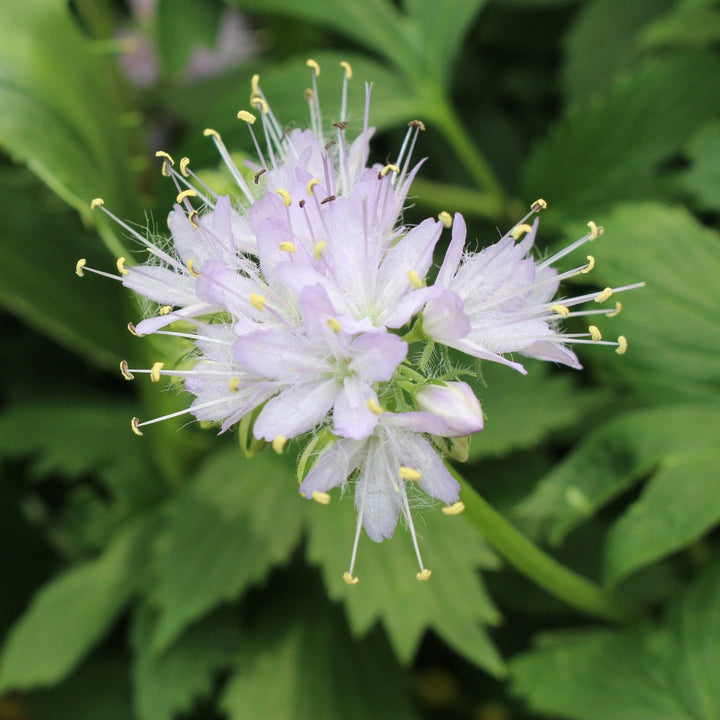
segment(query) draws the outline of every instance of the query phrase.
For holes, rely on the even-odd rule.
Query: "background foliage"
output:
[[[0,430],[0,639],[0,717],[46,720],[156,720],[214,718],[432,719],[715,720],[720,716],[720,404],[720,235],[720,8],[716,0],[344,0],[164,0],[126,5],[118,0],[28,0],[0,5],[0,178],[3,327]],[[183,406],[181,394],[117,379],[119,358],[143,367],[178,348],[134,339],[123,329],[142,312],[117,284],[71,273],[78,256],[109,269],[128,241],[120,230],[89,214],[89,199],[101,195],[115,213],[133,222],[162,227],[174,192],[150,160],[158,148],[185,155],[217,181],[217,156],[200,131],[212,125],[238,153],[252,150],[236,112],[247,103],[250,76],[257,71],[281,119],[305,123],[306,57],[319,61],[322,103],[331,120],[339,97],[341,59],[351,61],[355,72],[350,101],[359,118],[364,81],[374,81],[372,119],[378,130],[374,159],[391,158],[408,120],[421,117],[428,125],[419,152],[430,157],[418,179],[410,222],[443,209],[465,213],[479,245],[493,242],[537,196],[547,199],[540,240],[547,248],[578,236],[589,218],[605,225],[605,235],[592,247],[598,266],[586,280],[599,287],[644,280],[648,286],[625,297],[622,315],[600,326],[604,333],[628,335],[631,350],[622,358],[601,348],[582,348],[583,373],[532,365],[526,378],[501,367],[483,367],[487,429],[474,438],[464,477],[515,526],[571,568],[615,594],[630,611],[614,626],[561,604],[510,567],[462,517],[423,514],[422,536],[432,582],[415,583],[411,547],[402,528],[390,543],[361,543],[357,588],[341,583],[354,526],[351,501],[309,507],[295,495],[295,458],[265,453],[247,460],[232,437],[169,421],[138,439],[128,432],[131,415],[156,416]]]

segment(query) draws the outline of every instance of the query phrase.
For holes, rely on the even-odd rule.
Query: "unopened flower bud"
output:
[[[446,431],[442,434],[448,437],[462,437],[483,429],[483,418],[481,406],[477,398],[468,384],[464,382],[450,382],[443,385],[430,385],[417,392],[416,399],[419,410],[430,413],[443,419],[446,425]]]

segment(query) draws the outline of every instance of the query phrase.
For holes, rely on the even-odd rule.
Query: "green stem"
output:
[[[448,468],[461,485],[461,498],[465,506],[464,516],[479,532],[513,567],[560,600],[583,612],[614,622],[621,622],[630,618],[630,609],[609,592],[564,566],[541,550],[487,503],[453,467]]]

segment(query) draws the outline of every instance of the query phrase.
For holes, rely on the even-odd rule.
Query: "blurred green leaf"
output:
[[[24,615],[9,633],[0,662],[0,690],[22,689],[55,684],[67,677],[88,652],[111,627],[137,588],[148,543],[154,531],[154,518],[146,518],[127,525],[115,538],[101,556],[69,570],[44,586],[37,595]]]
[[[568,218],[585,219],[593,217],[616,202],[638,199],[654,199],[667,194],[659,168],[676,154],[699,127],[720,113],[720,94],[712,91],[706,79],[720,76],[720,58],[711,53],[684,52],[647,62],[634,73],[618,81],[610,93],[580,109],[571,110],[565,119],[533,153],[525,167],[522,195],[526,197],[544,197],[556,212]]]
[[[590,0],[582,5],[571,28],[566,37],[566,59],[563,75],[563,83],[566,100],[570,103],[585,103],[599,92],[604,92],[611,88],[619,72],[632,68],[642,52],[638,37],[641,31],[652,21],[662,15],[675,4],[675,0],[635,0],[631,3],[624,0]]]
[[[200,696],[208,695],[212,688],[213,674],[220,668],[229,664],[232,652],[237,648],[240,639],[232,616],[226,613],[217,613],[196,624],[165,652],[159,654],[152,652],[151,643],[155,620],[154,614],[148,608],[141,608],[135,613],[132,634],[135,655],[133,669],[136,714],[140,720],[172,720],[179,713],[190,710],[194,701]]]
[[[699,131],[689,142],[686,149],[691,165],[689,169],[681,173],[679,179],[679,187],[691,195],[694,201],[701,210],[710,211],[720,211],[720,121],[715,120],[709,123]]]
[[[672,9],[647,27],[642,34],[641,41],[648,47],[680,45],[707,45],[720,39],[720,13],[718,9],[716,0],[678,0]]]
[[[574,451],[541,481],[534,492],[516,508],[519,516],[537,525],[537,529],[553,544],[559,544],[571,530],[613,499],[656,469],[689,459],[699,460],[716,447],[720,429],[720,408],[698,404],[663,406],[627,413],[592,432],[576,447]],[[672,537],[672,528],[665,528],[668,538]],[[692,502],[694,495],[690,493],[687,502]]]
[[[187,625],[200,618],[218,605],[236,598],[248,587],[263,580],[273,567],[286,563],[299,540],[302,528],[303,504],[297,494],[294,469],[287,460],[266,452],[248,461],[238,449],[220,451],[209,459],[195,478],[170,507],[166,526],[159,537],[153,562],[157,580],[151,594],[153,603],[160,612],[152,641],[156,653],[167,649]]]
[[[720,567],[716,563],[697,580],[671,609],[663,626],[657,629],[646,624],[622,632],[590,631],[540,636],[536,649],[511,662],[515,693],[525,698],[532,709],[540,713],[575,720],[714,720],[720,716],[720,627],[717,609],[720,605]]]
[[[231,720],[245,720],[249,718],[268,718],[288,720],[307,720],[311,717],[326,720],[415,720],[417,716],[409,702],[407,678],[395,662],[384,638],[377,632],[360,642],[353,641],[337,608],[328,605],[322,594],[299,593],[294,585],[274,589],[273,601],[263,604],[262,615],[253,621],[238,650],[237,669],[226,688],[221,705]]]
[[[497,569],[497,559],[478,535],[461,517],[447,517],[436,510],[414,516],[424,563],[434,573],[428,582],[418,582],[415,577],[418,568],[411,538],[400,528],[392,539],[376,544],[363,535],[360,541],[356,574],[361,579],[357,585],[348,586],[341,577],[348,566],[357,519],[354,503],[349,498],[326,507],[313,506],[309,524],[308,559],[320,567],[331,599],[343,601],[352,631],[356,636],[366,634],[379,619],[385,628],[398,658],[404,663],[411,662],[426,631],[433,630],[451,647],[491,673],[501,676],[504,672],[503,662],[483,626],[498,624],[500,617],[481,580],[477,569]]]

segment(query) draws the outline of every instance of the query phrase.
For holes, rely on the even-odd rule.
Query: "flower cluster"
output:
[[[602,303],[626,286],[554,302],[560,280],[591,270],[594,258],[560,275],[552,265],[602,231],[591,222],[587,235],[553,257],[538,262],[531,254],[538,224],[526,222],[546,206],[541,199],[499,242],[478,252],[465,252],[466,227],[462,216],[444,212],[411,228],[402,225],[402,213],[414,175],[422,163],[413,164],[412,153],[423,123],[413,121],[394,163],[369,166],[369,86],[360,133],[348,141],[347,88],[353,71],[345,62],[340,115],[327,136],[323,127],[316,82],[320,68],[311,60],[313,88],[307,91],[312,128],[286,130],[277,122],[255,76],[250,101],[257,114],[242,109],[237,116],[248,125],[259,163],[238,168],[216,131],[207,130],[238,187],[237,197],[219,196],[191,171],[186,157],[178,165],[162,151],[163,172],[177,184],[177,201],[168,219],[172,242],[154,241],[135,231],[93,200],[147,250],[147,262],[130,266],[121,257],[116,264],[122,283],[158,306],[157,312],[129,329],[137,335],[164,334],[192,339],[192,362],[171,369],[159,362],[146,370],[120,365],[125,378],[145,372],[156,382],[163,376],[181,378],[194,401],[184,411],[131,424],[136,435],[146,426],[183,413],[220,425],[221,432],[250,419],[254,437],[280,452],[289,438],[309,440],[301,467],[301,494],[325,505],[331,488],[353,481],[358,523],[346,583],[357,583],[353,571],[362,527],[374,542],[391,537],[401,515],[408,526],[420,566],[417,579],[427,580],[410,509],[421,493],[443,503],[446,514],[460,513],[459,486],[442,461],[442,451],[463,455],[462,439],[484,427],[481,405],[444,348],[453,348],[475,358],[503,363],[524,373],[516,354],[581,367],[568,345],[587,342],[615,345],[621,354],[627,341],[606,342],[593,324],[585,334],[563,334],[561,322],[569,316],[618,313],[619,307],[572,310],[587,302]],[[434,282],[430,282],[434,250],[445,228],[453,228],[449,246]],[[75,270],[107,274],[87,267],[82,259]],[[414,342],[423,352],[408,352]],[[262,134],[253,132],[258,119]]]

